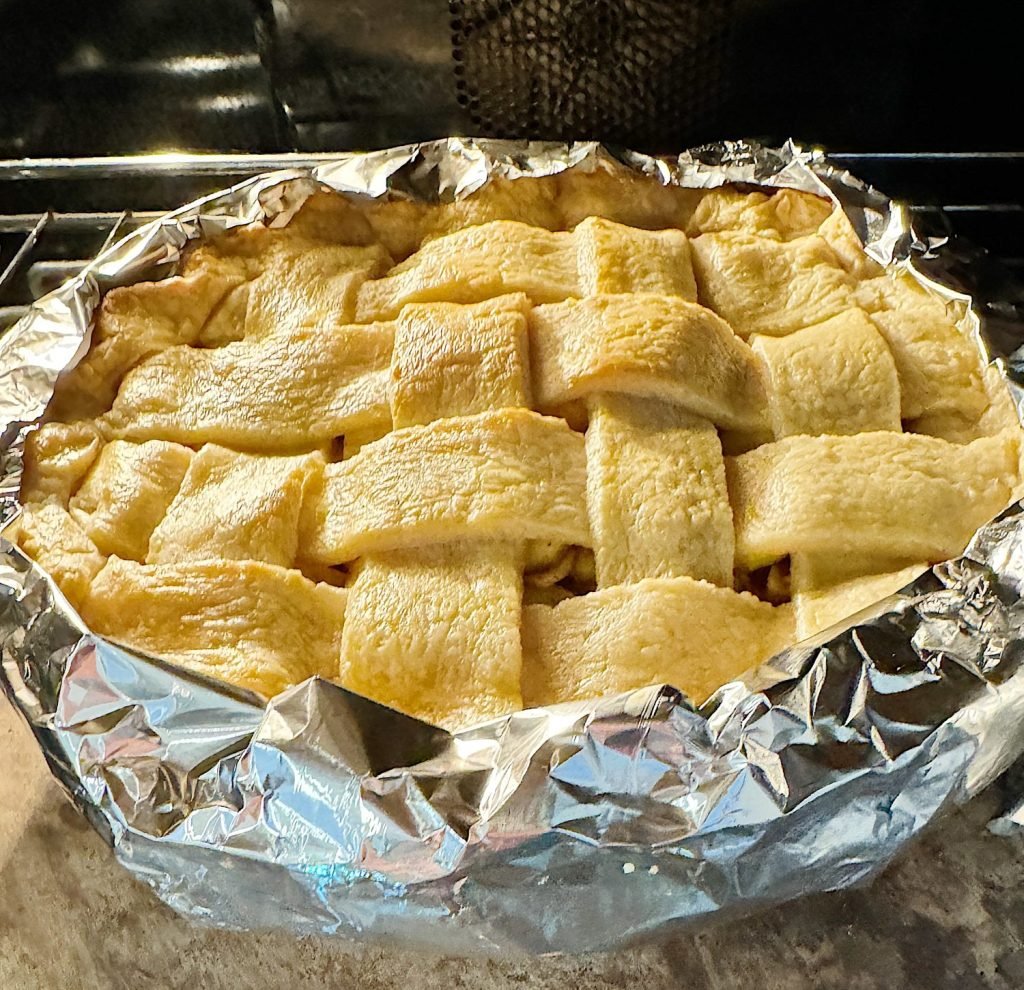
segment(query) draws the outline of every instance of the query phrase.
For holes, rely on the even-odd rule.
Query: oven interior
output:
[[[1008,10],[988,0],[965,7],[932,0],[839,5],[801,0],[387,0],[114,0],[91,8],[87,18],[72,0],[0,0],[5,86],[0,102],[0,330],[12,324],[36,297],[59,284],[108,242],[159,213],[258,171],[309,161],[329,151],[387,146],[454,133],[523,138],[594,138],[657,153],[723,137],[752,136],[776,143],[788,136],[827,147],[839,162],[893,196],[912,202],[920,226],[934,236],[964,235],[1024,275],[1024,193],[1013,95],[1019,91],[1015,33],[1003,25]]]

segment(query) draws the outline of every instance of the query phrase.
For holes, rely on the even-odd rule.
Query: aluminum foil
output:
[[[1019,504],[979,531],[963,557],[935,567],[901,592],[858,615],[855,623],[791,648],[695,709],[671,686],[515,714],[453,735],[374,704],[327,682],[312,679],[264,705],[252,696],[110,644],[88,632],[44,572],[7,543],[0,544],[0,681],[30,723],[55,774],[128,868],[180,913],[214,925],[385,939],[447,952],[576,952],[608,949],[651,936],[671,925],[857,883],[880,869],[948,804],[974,795],[1024,750],[1024,605],[1024,511]],[[735,181],[828,194],[848,212],[869,253],[884,264],[909,267],[952,305],[1004,375],[1020,410],[1024,318],[996,298],[970,309],[969,290],[982,262],[949,244],[917,238],[901,209],[812,151],[727,142],[663,160],[586,145],[532,144],[455,140],[347,156],[319,167],[263,175],[170,214],[111,247],[77,278],[43,300],[0,341],[0,513],[16,515],[22,435],[43,412],[57,374],[87,348],[90,317],[103,290],[171,272],[188,240],[254,220],[282,225],[321,183],[355,196],[403,195],[430,201],[464,197],[496,175],[520,178],[574,168],[642,171],[663,182],[703,188]]]

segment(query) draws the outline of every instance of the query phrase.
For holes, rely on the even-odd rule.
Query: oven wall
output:
[[[0,0],[0,46],[5,84],[0,99],[0,157],[121,154],[157,150],[245,151],[314,150],[380,146],[456,132],[556,138],[595,137],[659,152],[722,136],[790,136],[848,151],[1019,149],[1020,58],[1009,5],[986,0],[967,5],[931,0],[835,4],[822,0],[303,0],[110,0],[84,8],[78,0]]]

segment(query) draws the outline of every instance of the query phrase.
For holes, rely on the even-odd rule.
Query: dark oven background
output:
[[[1010,17],[1014,5],[985,0],[963,5],[933,0],[896,0],[838,3],[827,0],[103,0],[0,0],[0,48],[4,65],[0,115],[0,156],[109,155],[164,149],[249,152],[381,146],[461,131],[512,137],[594,137],[660,152],[724,136],[796,137],[846,151],[1016,150],[1019,145],[1020,45]]]

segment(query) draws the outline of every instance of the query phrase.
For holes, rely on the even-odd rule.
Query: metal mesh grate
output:
[[[449,0],[457,98],[481,132],[504,136],[528,134],[548,139],[585,135],[619,143],[647,147],[683,146],[705,136],[715,123],[724,99],[727,53],[734,0]]]

